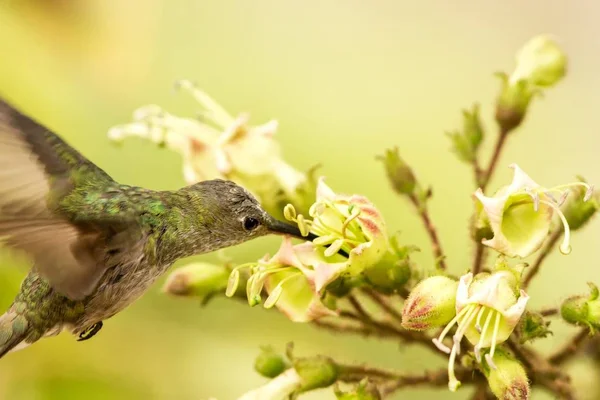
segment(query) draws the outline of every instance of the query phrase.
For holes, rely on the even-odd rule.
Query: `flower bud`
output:
[[[476,159],[477,153],[483,139],[483,130],[479,116],[479,105],[474,105],[472,111],[467,110],[463,110],[463,131],[449,132],[448,135],[452,141],[453,150],[461,160],[470,163]]]
[[[545,321],[543,316],[541,314],[526,311],[519,323],[517,329],[521,343],[526,343],[539,338],[545,338],[553,333],[548,329],[550,322]]]
[[[530,387],[528,378],[525,370],[519,361],[518,361],[507,352],[502,349],[497,349],[493,359],[496,369],[486,364],[482,365],[483,372],[488,381],[489,386],[494,395],[499,399],[508,400],[526,400],[530,398]]]
[[[389,181],[390,181],[394,190],[400,194],[413,194],[416,184],[416,179],[412,170],[400,156],[398,148],[395,148],[386,150],[385,156],[380,156],[379,159],[383,161]]]
[[[412,290],[404,305],[402,312],[402,325],[405,329],[416,330],[420,331],[445,325],[453,319],[456,314],[455,304],[458,282],[444,276],[433,276],[422,281]]]
[[[540,35],[531,39],[521,48],[516,57],[517,65],[510,77],[512,83],[522,80],[526,80],[533,85],[543,87],[549,87],[554,85],[565,76],[567,65],[567,59],[565,54],[555,41],[546,35]]]
[[[329,387],[336,382],[338,375],[338,367],[332,359],[324,356],[315,356],[317,357],[305,358],[301,358],[294,360],[294,368],[301,379],[299,393],[321,388]]]
[[[600,308],[599,291],[596,285],[588,283],[591,289],[591,292],[589,296],[576,296],[566,299],[561,306],[561,317],[567,322],[575,325],[584,326],[588,326],[593,333],[600,328]]]
[[[256,359],[254,365],[255,370],[261,375],[268,378],[274,378],[280,374],[289,367],[288,362],[282,354],[278,353],[271,347],[263,347],[260,354]]]
[[[583,201],[586,199],[586,188],[582,187],[577,187],[572,189],[574,193],[573,193],[567,198],[562,210],[571,230],[575,231],[585,226],[588,221],[590,221],[600,207],[597,197],[593,197],[587,201]],[[580,178],[580,182],[586,182]]]
[[[204,298],[217,292],[223,291],[227,286],[229,271],[226,267],[202,262],[192,263],[178,269],[171,273],[163,287],[163,291],[172,295],[186,297],[197,297]]]
[[[512,85],[509,81],[507,74],[498,74],[502,82],[502,86],[501,91],[496,103],[496,109],[495,118],[501,129],[502,134],[506,134],[520,125],[524,118],[530,102],[533,96],[537,91],[526,81],[518,81]]]
[[[382,398],[380,393],[376,385],[371,382],[367,379],[365,379],[359,383],[357,387],[348,392],[343,392],[337,388],[334,389],[334,392],[338,400],[379,400]]]
[[[364,275],[368,283],[381,292],[390,294],[397,290],[401,289],[408,281],[412,275],[412,271],[410,261],[406,259],[399,259],[397,255],[388,251],[381,261],[370,267],[365,270]]]

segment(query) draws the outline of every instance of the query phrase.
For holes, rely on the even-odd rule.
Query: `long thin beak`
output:
[[[312,233],[310,233],[306,236],[303,236],[297,226],[280,221],[273,218],[269,221],[268,226],[269,230],[274,233],[278,233],[280,234],[293,236],[302,239],[310,241],[318,237]]]
[[[318,237],[318,236],[310,232],[307,236],[303,236],[297,226],[292,225],[272,218],[268,224],[269,230],[275,233],[294,236],[295,237],[306,240],[311,241]],[[337,253],[345,257],[349,257],[348,253],[341,249]],[[327,244],[326,247],[330,247]]]

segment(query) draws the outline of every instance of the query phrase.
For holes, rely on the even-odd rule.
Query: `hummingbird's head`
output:
[[[264,210],[254,196],[240,186],[230,181],[217,179],[199,182],[189,188],[200,194],[200,205],[204,210],[205,227],[214,235],[222,237],[223,247],[241,243],[256,237],[272,234],[288,235],[308,240],[315,239],[314,235],[303,236],[297,226],[277,220]]]

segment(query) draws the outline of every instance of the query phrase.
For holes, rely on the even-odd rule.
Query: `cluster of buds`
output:
[[[565,76],[567,67],[567,58],[563,51],[553,39],[545,34],[533,38],[525,44],[517,54],[516,59],[516,66],[513,72],[509,75],[502,73],[498,74],[502,80],[502,90],[497,102],[496,119],[504,133],[507,133],[521,124],[525,116],[532,97],[541,90],[555,85]]]
[[[333,283],[358,277],[366,270],[375,265],[389,252],[389,244],[382,216],[369,200],[362,196],[336,194],[320,179],[317,186],[316,202],[311,206],[307,217],[297,213],[292,204],[285,207],[284,214],[287,219],[296,223],[303,234],[312,233],[319,236],[311,242],[293,245],[290,238],[285,238],[278,252],[272,257],[266,256],[257,262],[242,265],[232,270],[226,295],[233,296],[239,284],[240,271],[247,268],[252,272],[246,286],[249,304],[253,306],[261,303],[264,289],[268,295],[263,305],[267,308],[276,306],[293,321],[304,322],[326,316],[336,315],[333,304],[328,303],[326,290]]]
[[[518,268],[512,268],[500,262],[493,273],[480,273],[474,277],[472,273],[464,274],[458,282],[446,277],[436,276],[425,279],[414,288],[404,306],[402,315],[403,319],[402,324],[405,329],[424,330],[445,326],[439,336],[432,340],[436,347],[449,355],[448,374],[450,391],[456,391],[460,384],[454,373],[455,360],[461,353],[461,343],[464,337],[472,344],[476,360],[479,364],[485,359],[485,364],[494,370],[498,368],[495,357],[497,346],[506,341],[512,333],[524,312],[529,298],[525,292],[519,289],[521,273]],[[454,327],[456,327],[450,347],[443,341]]]
[[[510,165],[514,172],[514,176],[511,184],[501,188],[491,197],[485,196],[480,188],[474,194],[477,219],[476,225],[477,229],[476,238],[482,240],[483,244],[509,257],[523,258],[529,256],[540,248],[547,237],[552,226],[552,218],[557,215],[561,221],[564,235],[560,250],[564,254],[570,253],[570,226],[569,221],[561,209],[572,190],[577,194],[582,194],[583,204],[592,198],[593,192],[593,187],[584,182],[579,181],[551,188],[545,188],[540,186],[515,164]],[[581,215],[575,211],[581,208],[581,203],[569,203],[568,209],[571,215]],[[589,218],[592,213],[586,212],[585,217]],[[491,237],[485,236],[491,233]],[[577,227],[582,226],[579,222]]]
[[[134,122],[111,128],[108,133],[109,138],[116,142],[122,142],[125,138],[133,136],[144,138],[179,153],[183,160],[183,173],[186,183],[191,184],[205,180],[221,178],[234,181],[247,189],[257,197],[265,209],[274,214],[280,213],[284,204],[291,203],[302,209],[307,208],[305,199],[314,193],[314,183],[311,176],[298,171],[282,159],[280,145],[273,139],[279,125],[274,119],[260,126],[249,126],[249,115],[244,113],[235,118],[205,93],[190,82],[185,80],[178,82],[177,87],[188,91],[203,108],[202,118],[184,118],[169,113],[157,105],[142,106],[133,113]]]

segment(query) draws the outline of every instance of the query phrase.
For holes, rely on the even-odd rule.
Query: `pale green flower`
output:
[[[476,206],[482,208],[482,216],[493,232],[493,238],[482,240],[482,243],[509,257],[527,257],[540,248],[548,235],[552,222],[552,216],[558,215],[562,223],[564,231],[564,238],[560,248],[562,253],[567,254],[571,252],[570,241],[570,230],[569,225],[560,207],[564,203],[570,187],[581,186],[587,188],[584,200],[588,200],[592,194],[593,188],[582,181],[547,189],[540,186],[515,164],[510,166],[514,171],[514,176],[511,184],[502,188],[492,197],[485,196],[480,188],[474,194]]]
[[[474,278],[471,272],[461,277],[456,294],[456,317],[447,325],[438,338],[433,339],[434,344],[442,351],[449,354],[449,389],[454,392],[460,385],[454,374],[454,365],[457,355],[461,353],[460,344],[465,336],[473,346],[477,361],[481,363],[481,349],[491,349],[485,356],[487,363],[491,368],[495,368],[494,357],[496,346],[509,338],[525,310],[529,298],[523,290],[519,290],[519,277],[515,271],[507,269],[502,269],[491,274],[481,273]],[[451,348],[447,346],[442,342],[454,325],[458,325],[454,335]]]
[[[301,231],[313,233],[319,237],[296,248],[296,252],[302,263],[310,266],[316,271],[315,284],[319,292],[341,275],[356,276],[382,259],[389,248],[389,243],[383,218],[379,211],[375,207],[366,197],[358,195],[349,195],[337,194],[325,184],[324,178],[320,178],[317,185],[317,196],[316,201],[309,209],[309,218],[296,214],[295,209],[288,205],[285,210],[284,215],[287,219],[297,223]],[[346,254],[348,258],[340,257],[339,252]]]
[[[184,118],[170,114],[157,105],[144,106],[134,112],[134,122],[112,128],[108,134],[109,138],[118,142],[130,136],[137,136],[165,146],[181,155],[183,160],[183,175],[188,184],[211,179],[226,179],[234,181],[245,187],[255,195],[266,208],[276,206],[280,191],[288,201],[299,202],[297,189],[306,183],[307,177],[285,162],[282,157],[280,145],[273,139],[279,125],[274,119],[260,126],[248,126],[249,115],[244,113],[235,119],[206,94],[187,81],[181,81],[178,86],[189,91],[204,109],[204,113],[200,119]]]
[[[261,303],[263,289],[267,291],[268,296],[263,304],[266,309],[275,306],[291,320],[297,322],[306,322],[326,316],[336,316],[336,312],[326,307],[322,302],[322,290],[318,289],[315,282],[319,273],[312,268],[303,264],[298,257],[289,237],[285,237],[279,250],[273,257],[266,256],[257,262],[242,265],[233,270],[231,274],[226,294],[232,297],[239,283],[239,269],[249,268],[252,274],[247,283],[247,295],[250,306],[254,306]]]

